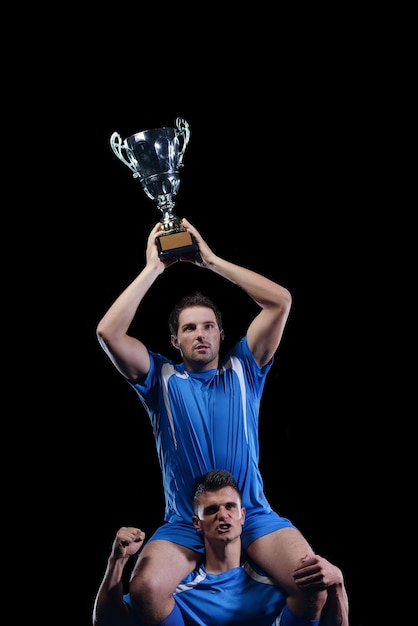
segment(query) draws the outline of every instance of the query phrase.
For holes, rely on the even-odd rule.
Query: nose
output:
[[[219,508],[218,515],[218,516],[220,519],[224,519],[228,517],[228,513],[227,508],[221,505]]]

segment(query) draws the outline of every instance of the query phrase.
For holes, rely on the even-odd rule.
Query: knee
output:
[[[133,600],[142,604],[154,604],[162,598],[163,594],[163,586],[161,585],[161,581],[151,576],[145,576],[139,573],[132,576],[129,586],[129,591]]]

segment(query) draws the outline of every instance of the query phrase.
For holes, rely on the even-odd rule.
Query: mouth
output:
[[[231,527],[231,524],[225,523],[221,523],[223,524],[219,524],[217,527],[218,532],[223,533],[229,531]]]

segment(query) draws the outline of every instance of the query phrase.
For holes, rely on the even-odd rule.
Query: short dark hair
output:
[[[196,515],[197,513],[199,505],[198,499],[201,495],[207,492],[213,492],[229,486],[236,491],[239,496],[241,504],[242,502],[242,493],[233,475],[228,471],[220,469],[214,469],[216,470],[211,470],[202,475],[196,484],[193,497],[193,510]]]
[[[209,308],[214,312],[220,332],[222,329],[222,315],[219,309],[211,299],[203,294],[199,291],[197,291],[193,294],[183,296],[179,302],[175,305],[170,314],[168,322],[170,331],[172,335],[177,336],[179,325],[179,316],[183,309],[187,308],[200,306]]]

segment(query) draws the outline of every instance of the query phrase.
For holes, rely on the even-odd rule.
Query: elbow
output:
[[[283,314],[287,316],[290,312],[292,305],[292,296],[289,290],[282,287],[279,292],[277,296],[277,302],[278,306]]]
[[[286,288],[285,291],[284,298],[285,302],[285,306],[288,312],[289,311],[290,311],[292,304],[292,296],[290,292]]]
[[[105,317],[101,319],[98,323],[96,327],[96,335],[100,343],[104,343],[107,344],[112,338],[115,333],[116,329],[115,325],[110,319],[106,319],[106,315]]]
[[[105,333],[104,331],[101,323],[99,323],[96,328],[96,336],[99,343],[102,347],[106,344],[105,337]]]
[[[107,351],[108,348],[111,342],[111,336],[108,329],[103,322],[99,322],[99,323],[96,328],[96,336],[100,346],[101,346],[103,350]]]
[[[96,327],[96,335],[99,339],[102,337],[103,337],[105,330],[105,325],[103,321],[104,320],[100,320]]]

